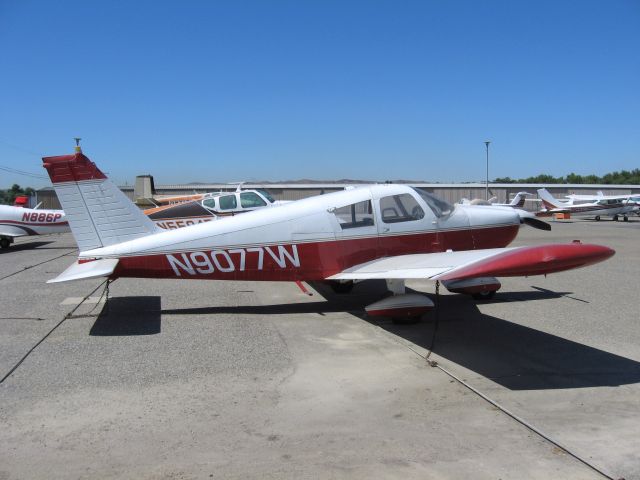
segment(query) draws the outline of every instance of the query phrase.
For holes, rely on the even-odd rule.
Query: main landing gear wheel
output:
[[[421,321],[423,314],[412,316],[407,316],[391,317],[392,323],[396,325],[407,325],[419,323]]]
[[[618,215],[614,215],[613,219],[614,221],[618,221],[619,219]]]
[[[0,248],[4,249],[8,249],[11,243],[8,238],[4,237],[0,238]]]
[[[624,215],[623,217],[623,221],[625,222],[629,222],[627,221],[629,220],[627,215]]]
[[[597,221],[600,221],[600,216],[599,215],[595,217],[596,222]]]
[[[340,294],[345,294],[350,293],[354,285],[353,281],[342,282],[336,281],[329,281],[328,283],[331,288],[335,293]]]
[[[472,294],[472,298],[479,301],[484,301],[492,299],[495,295],[496,291],[492,290],[493,291],[485,291]]]

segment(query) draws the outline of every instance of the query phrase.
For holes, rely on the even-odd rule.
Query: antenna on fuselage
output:
[[[82,151],[80,145],[81,138],[79,137],[74,137],[75,143],[76,141],[75,152],[78,153],[82,153]]]

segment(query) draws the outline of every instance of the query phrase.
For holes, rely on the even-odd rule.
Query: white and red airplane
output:
[[[638,205],[632,200],[632,196],[620,196],[604,197],[594,201],[578,204],[574,204],[572,200],[568,202],[562,202],[555,198],[546,189],[542,188],[537,190],[538,194],[545,208],[545,213],[549,214],[560,213],[568,213],[573,216],[586,217],[594,217],[596,221],[600,221],[602,215],[611,216],[616,222],[621,214],[624,221],[628,221],[628,214],[638,210]]]
[[[225,192],[201,194],[201,198],[178,202],[168,203],[162,206],[145,210],[144,213],[148,216],[160,227],[164,229],[175,229],[237,215],[258,209],[278,206],[290,202],[275,200],[265,189],[250,189],[242,190],[240,184],[235,192]]]
[[[9,247],[16,237],[68,232],[70,229],[63,210],[55,210],[33,209],[28,208],[4,205],[0,205],[0,247],[5,249]]]
[[[489,297],[502,286],[495,277],[541,275],[589,265],[605,260],[615,253],[608,247],[577,242],[513,248],[506,247],[516,236],[522,222],[538,227],[549,226],[525,212],[507,207],[477,207],[453,206],[422,190],[396,184],[371,185],[300,200],[280,207],[254,211],[220,221],[203,223],[180,229],[160,231],[78,148],[75,154],[42,158],[65,212],[80,250],[79,259],[50,283],[101,277],[110,277],[268,281],[329,281],[339,290],[348,290],[353,281],[384,278],[393,295],[366,307],[368,314],[396,317],[417,316],[432,308],[434,303],[425,295],[405,293],[404,280],[418,278],[439,281],[451,291]]]

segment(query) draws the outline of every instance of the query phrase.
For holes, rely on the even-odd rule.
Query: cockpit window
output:
[[[237,203],[236,196],[234,195],[225,195],[227,196],[223,196],[219,197],[219,202],[221,211],[222,210],[228,210],[237,208]]]
[[[380,209],[383,223],[394,223],[418,220],[424,218],[424,211],[415,198],[410,194],[400,194],[380,198]]]
[[[257,189],[258,192],[267,199],[270,203],[274,203],[275,201],[275,199],[273,197],[267,190],[263,189]]]
[[[374,224],[372,208],[370,199],[361,202],[333,209],[334,216],[336,216],[341,228],[346,229],[362,227],[373,226]]]
[[[207,208],[213,210],[217,209],[216,208],[216,199],[214,198],[208,198],[203,201],[203,205]]]
[[[265,201],[258,195],[254,192],[242,192],[240,195],[241,204],[242,208],[255,208],[259,207],[266,206]]]
[[[441,217],[449,215],[454,209],[454,206],[424,190],[417,188],[412,187],[422,198],[432,210],[437,217]]]

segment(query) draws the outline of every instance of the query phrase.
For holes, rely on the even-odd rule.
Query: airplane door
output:
[[[345,268],[377,258],[378,248],[378,235],[372,201],[367,189],[365,198],[362,192],[358,192],[360,198],[354,196],[353,202],[345,205],[333,207],[329,209],[331,221],[334,226],[335,240],[336,238],[334,257],[338,264]]]
[[[383,195],[376,200],[378,226],[379,244],[380,254],[385,256],[398,255],[420,252],[440,251],[441,238],[438,230],[437,219],[433,212],[415,192],[409,193],[404,189],[394,194]]]
[[[428,206],[434,215],[435,219],[434,224],[438,232],[436,245],[434,245],[434,251],[442,251],[451,250],[456,251],[463,250],[467,250],[475,248],[473,235],[470,225],[470,220],[464,208],[458,208],[442,199],[420,188],[415,188],[416,192]]]

